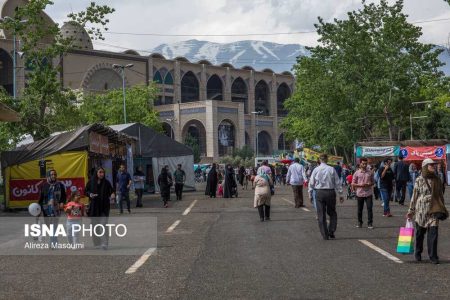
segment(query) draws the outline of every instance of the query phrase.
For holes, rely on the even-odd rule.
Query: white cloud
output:
[[[360,8],[362,3],[357,0],[217,0],[171,0],[159,1],[132,0],[124,1],[114,0],[110,1],[100,0],[97,4],[107,4],[117,10],[110,18],[110,31],[116,32],[179,34],[231,34],[306,31],[315,30],[313,25],[316,21],[319,15],[327,21],[331,21],[335,18],[344,19],[348,11]],[[295,43],[312,46],[317,44],[317,36],[314,32],[304,34],[267,36],[200,37],[167,37],[120,35],[107,34],[105,43],[138,50],[149,50],[163,43],[170,43],[193,38],[218,42],[227,42],[250,39],[284,43]],[[442,0],[407,0],[405,4],[404,12],[409,15],[410,21],[450,18],[450,6]],[[447,44],[450,21],[446,21],[420,24],[423,28],[422,41],[439,44]],[[89,5],[90,1],[84,0],[55,0],[55,4],[46,11],[58,22],[62,22],[70,11],[77,11]],[[97,44],[96,48],[106,48]]]

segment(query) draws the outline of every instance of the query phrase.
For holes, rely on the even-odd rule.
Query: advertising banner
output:
[[[410,161],[419,160],[423,160],[427,158],[430,158],[434,160],[445,160],[445,146],[429,146],[425,147],[405,147],[401,148],[400,153],[404,158],[404,160]]]
[[[11,208],[22,208],[26,207],[31,203],[38,201],[40,189],[42,185],[46,180],[45,175],[48,170],[55,169],[58,175],[58,180],[62,182],[66,187],[66,192],[70,192],[71,190],[77,188],[81,193],[84,189],[87,181],[88,167],[88,152],[84,151],[76,151],[53,155],[37,160],[30,161],[22,164],[5,168],[5,193],[7,206]],[[87,198],[81,199],[86,202]]]
[[[89,148],[91,152],[107,155],[109,155],[109,146],[108,137],[99,134],[94,132],[90,132],[89,137]]]
[[[359,146],[358,148],[357,146],[356,156],[359,157],[387,157],[398,156],[400,151],[400,146],[381,146],[373,147]]]
[[[305,148],[303,149],[304,157],[305,159],[309,161],[315,161],[319,160],[321,153],[310,149],[309,148]],[[331,165],[335,165],[338,163],[336,162],[341,162],[343,161],[343,157],[337,156],[328,155],[328,164]]]

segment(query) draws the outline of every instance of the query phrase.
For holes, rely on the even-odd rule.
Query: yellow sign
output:
[[[309,161],[318,161],[321,154],[321,153],[308,148],[304,148],[303,150],[304,156],[305,159]],[[336,162],[341,162],[343,161],[343,157],[338,156],[334,156],[328,155],[328,164],[331,165],[335,165],[338,163]]]

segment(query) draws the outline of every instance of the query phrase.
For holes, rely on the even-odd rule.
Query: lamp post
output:
[[[20,24],[24,24],[28,22],[28,20],[19,20],[18,23],[16,24],[14,19],[8,16],[4,16],[6,17],[0,18],[0,23],[2,23],[6,21],[15,23],[14,27],[13,30],[13,99],[15,100],[17,96],[16,77],[17,77],[16,73],[17,65],[17,57],[16,42],[17,44],[16,38],[17,24]]]
[[[113,69],[119,69],[121,70],[122,80],[123,98],[123,108],[124,120],[124,124],[128,123],[127,122],[126,115],[126,99],[125,80],[125,68],[130,68],[134,66],[133,64],[122,65],[116,64],[114,64],[112,65]]]
[[[257,126],[258,126],[257,122],[258,124],[258,115],[262,114],[264,112],[260,111],[252,111],[254,112],[250,112],[255,115],[255,125],[256,141],[256,157],[258,157],[258,138],[259,132]]]

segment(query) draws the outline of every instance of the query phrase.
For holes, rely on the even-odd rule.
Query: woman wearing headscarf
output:
[[[423,249],[423,242],[425,233],[427,233],[427,245],[429,257],[432,263],[439,264],[439,259],[437,254],[438,234],[438,230],[439,220],[444,220],[448,217],[448,213],[445,207],[441,180],[438,177],[435,172],[436,164],[432,159],[425,159],[422,164],[422,174],[416,180],[413,191],[413,195],[406,218],[415,220],[415,258],[417,262],[422,260],[421,256]]]
[[[87,184],[85,190],[85,195],[89,197],[89,201],[88,216],[92,218],[91,223],[93,227],[101,223],[104,227],[107,224],[110,210],[110,201],[115,198],[114,190],[110,182],[105,177],[105,171],[102,167],[98,167],[94,175]],[[108,246],[108,241],[109,239],[107,234],[103,236],[94,235],[92,236],[94,247],[97,247],[101,245],[104,250],[106,250]]]
[[[244,186],[245,173],[246,173],[245,167],[243,166],[244,165],[240,166],[238,173],[239,177],[239,182],[242,187]]]
[[[271,176],[266,174],[264,170],[260,168],[258,174],[255,178],[255,188],[254,207],[259,209],[258,210],[261,222],[270,220],[270,213],[271,195],[271,191],[270,187],[273,183]]]
[[[218,177],[217,166],[214,162],[210,170],[207,177],[207,183],[205,193],[205,195],[209,196],[211,198],[216,198],[216,194],[218,182]]]
[[[160,188],[160,191],[164,206],[166,209],[168,206],[168,202],[170,199],[170,189],[171,183],[170,185],[171,180],[168,171],[166,167],[163,167],[159,176],[158,177],[158,184]]]
[[[229,163],[226,167],[225,171],[224,188],[224,198],[232,198],[233,194],[233,189],[237,187],[237,184],[235,178],[235,174],[233,168]]]

